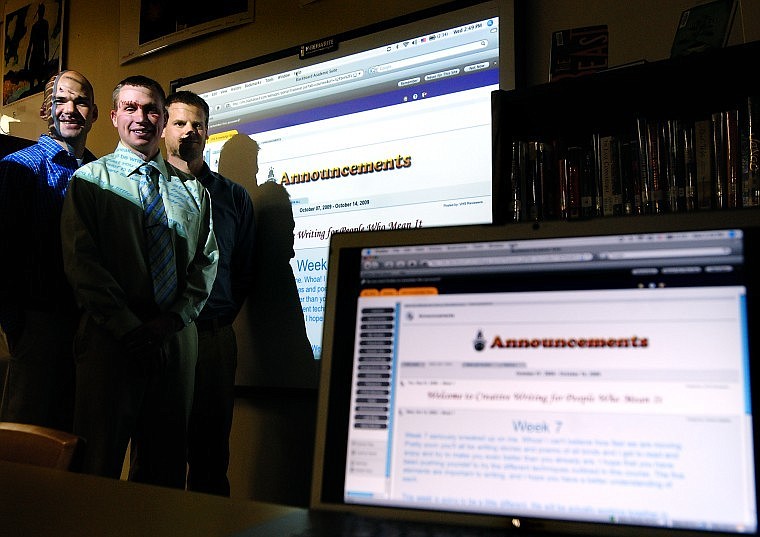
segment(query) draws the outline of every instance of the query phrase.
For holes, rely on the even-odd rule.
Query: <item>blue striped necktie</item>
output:
[[[140,179],[140,190],[144,211],[144,220],[148,250],[148,257],[153,283],[155,300],[161,309],[165,310],[173,302],[177,288],[177,278],[173,247],[168,221],[163,201],[151,176],[153,169],[150,165],[144,164],[139,167]]]

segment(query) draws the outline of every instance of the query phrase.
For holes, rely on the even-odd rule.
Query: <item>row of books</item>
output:
[[[741,108],[713,112],[709,117],[693,119],[659,119],[639,117],[627,132],[594,133],[586,143],[573,145],[564,140],[514,140],[512,144],[512,163],[508,181],[508,219],[515,222],[598,217],[760,207],[760,97],[749,97]]]

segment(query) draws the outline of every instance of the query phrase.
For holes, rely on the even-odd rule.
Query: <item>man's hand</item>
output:
[[[122,339],[126,351],[132,353],[140,353],[147,352],[158,349],[170,335],[180,330],[184,325],[178,314],[173,312],[166,312],[157,317],[150,320],[126,334]]]

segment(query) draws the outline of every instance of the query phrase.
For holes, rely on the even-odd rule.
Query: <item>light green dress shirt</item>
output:
[[[148,261],[143,209],[139,191],[139,166],[145,162],[120,142],[116,151],[78,169],[72,178],[64,203],[61,226],[63,248],[64,268],[79,304],[118,339],[158,313]],[[186,326],[196,318],[210,294],[217,270],[218,250],[212,227],[210,196],[200,182],[169,165],[159,153],[150,163],[160,172],[159,188],[165,207],[174,246],[178,280],[178,291],[174,301],[167,310],[179,314]]]

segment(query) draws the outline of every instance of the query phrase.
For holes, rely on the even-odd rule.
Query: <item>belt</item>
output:
[[[231,321],[215,318],[217,319],[212,319],[204,320],[196,319],[195,322],[198,331],[215,331],[221,328],[231,325],[232,323]]]

